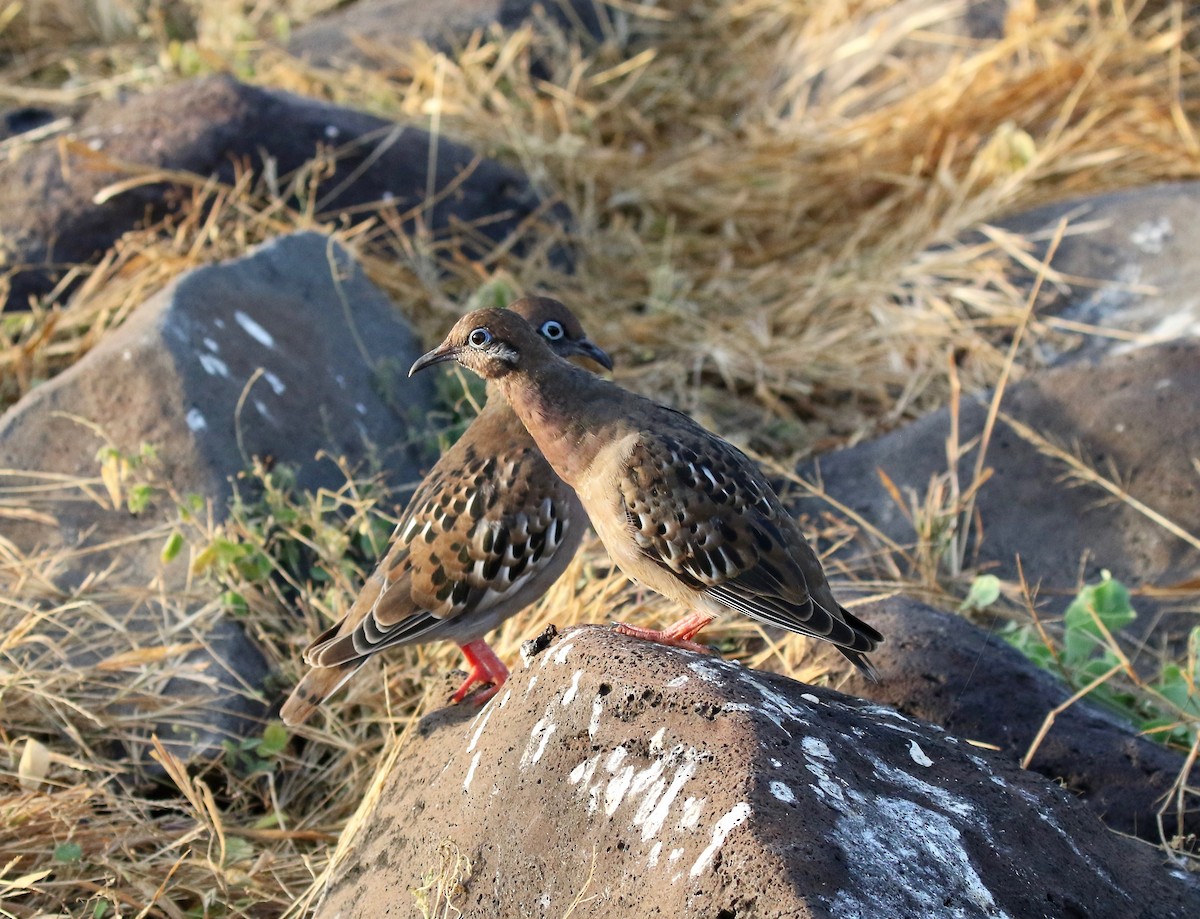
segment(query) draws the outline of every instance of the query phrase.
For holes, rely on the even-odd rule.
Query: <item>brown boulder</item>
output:
[[[590,917],[750,917],[1087,916],[1093,919],[1166,919],[1194,915],[1200,910],[1200,888],[1184,874],[1163,869],[1154,851],[1103,830],[1093,815],[1052,783],[889,708],[719,660],[630,639],[599,627],[574,627],[533,657],[481,711],[444,710],[427,718],[397,757],[366,819],[349,841],[317,916],[418,915],[414,891],[442,885],[463,917],[561,917],[574,909]]]

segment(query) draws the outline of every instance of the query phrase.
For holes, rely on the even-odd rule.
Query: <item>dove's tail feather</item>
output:
[[[279,715],[287,726],[294,727],[304,723],[321,704],[345,684],[365,664],[365,659],[360,658],[350,662],[329,667],[314,667],[302,678],[283,705]]]

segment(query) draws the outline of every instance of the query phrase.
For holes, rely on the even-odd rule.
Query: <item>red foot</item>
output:
[[[690,640],[714,619],[713,615],[697,611],[693,611],[664,630],[649,629],[620,623],[616,623],[616,631],[623,634],[704,654],[712,654],[710,648]]]
[[[490,687],[475,694],[472,700],[478,704],[482,704],[492,697],[503,686],[509,675],[508,669],[484,640],[480,639],[459,646],[469,666],[469,675],[451,698],[452,703],[460,703],[468,695],[470,688],[477,683],[486,684],[491,683]]]

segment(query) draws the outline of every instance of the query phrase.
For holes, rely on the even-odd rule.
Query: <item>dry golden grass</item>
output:
[[[976,41],[938,25],[959,3],[717,1],[621,4],[607,42],[583,49],[552,31],[484,32],[449,57],[427,48],[369,48],[375,65],[341,73],[309,68],[269,44],[282,20],[306,16],[321,3],[206,4],[110,0],[85,9],[110,12],[108,34],[69,3],[26,4],[0,23],[0,39],[14,54],[0,77],[0,97],[17,102],[74,102],[218,68],[434,130],[525,169],[547,197],[564,200],[576,215],[577,271],[567,276],[550,267],[543,247],[519,260],[506,251],[483,263],[450,262],[423,236],[404,237],[386,210],[350,231],[331,213],[291,211],[253,175],[225,187],[194,181],[195,206],[170,223],[127,234],[100,264],[77,269],[84,281],[66,304],[52,300],[26,316],[0,318],[0,406],[72,363],[171,277],[295,228],[333,231],[432,341],[480,290],[552,291],[573,306],[619,362],[618,380],[684,408],[785,471],[801,455],[875,435],[963,391],[979,391],[1036,365],[1038,345],[1083,333],[1032,313],[1009,269],[1029,262],[1029,244],[987,226],[1012,211],[1073,195],[1200,175],[1196,130],[1200,69],[1182,3],[1014,3],[1002,38]],[[107,588],[104,578],[67,597],[50,580],[62,557],[24,554],[0,536],[0,757],[0,915],[275,916],[311,901],[339,834],[416,717],[444,698],[443,673],[458,663],[452,646],[405,650],[369,664],[311,731],[259,768],[227,759],[190,773],[160,751],[167,780],[154,795],[125,791],[106,742],[169,716],[185,722],[199,712],[156,708],[152,693],[178,649],[206,639],[185,613],[189,600],[212,612],[239,593],[249,631],[288,684],[306,638],[346,604],[370,559],[366,550],[346,562],[347,533],[385,531],[397,497],[352,480],[341,493],[296,500],[299,517],[287,526],[254,511],[218,528],[200,518],[168,521],[144,536],[158,544],[176,526],[194,555],[222,537],[261,548],[274,567],[263,580],[220,569],[196,577],[153,647],[131,641],[90,666],[64,665],[63,649],[37,636],[104,618],[104,603],[137,602],[151,586]],[[669,603],[635,597],[592,542],[543,601],[505,624],[494,642],[505,659],[548,622],[670,619]],[[863,588],[945,596],[944,548],[883,546],[880,559],[864,561]],[[749,662],[811,680],[832,678],[799,640],[775,641],[749,622],[730,621],[710,637]],[[0,493],[0,517],[53,512],[53,494],[8,489]],[[277,561],[283,543],[299,544],[331,577],[317,584]],[[969,518],[969,475],[925,512]],[[814,523],[828,544],[853,539],[865,525],[830,516]],[[113,704],[114,673],[140,694],[136,719]],[[100,479],[56,485],[71,498],[101,489]],[[283,181],[307,183],[320,164]],[[382,256],[386,241],[407,256]],[[531,76],[535,57],[549,77]]]

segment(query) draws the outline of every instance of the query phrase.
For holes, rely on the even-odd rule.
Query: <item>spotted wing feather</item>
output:
[[[369,655],[388,647],[443,638],[463,640],[481,635],[496,624],[488,616],[500,604],[514,599],[523,586],[547,570],[571,534],[573,492],[556,476],[511,414],[514,436],[507,438],[497,434],[475,440],[503,448],[486,456],[471,443],[447,453],[416,491],[393,537],[389,551],[373,574],[346,619],[315,640],[304,656],[311,665],[327,667]]]
[[[627,520],[637,547],[648,559],[668,569],[692,589],[753,618],[792,631],[831,641],[858,663],[859,652],[872,650],[882,638],[876,631],[837,606],[816,557],[797,526],[752,462],[739,450],[681,422],[672,431],[641,436],[628,456],[619,484]]]

